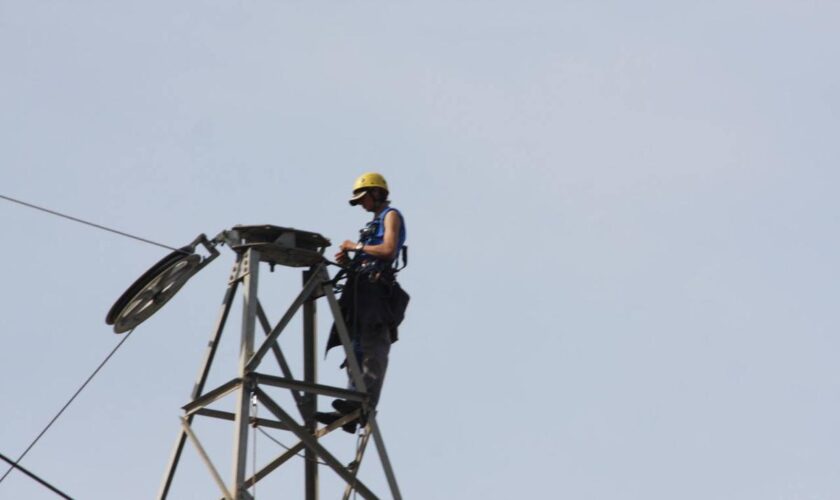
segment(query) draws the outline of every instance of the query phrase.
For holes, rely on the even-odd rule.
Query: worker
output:
[[[391,343],[397,340],[397,327],[403,318],[409,298],[396,281],[397,262],[401,253],[405,259],[406,226],[402,214],[390,205],[388,184],[382,175],[371,172],[360,175],[354,183],[350,206],[360,205],[364,210],[373,214],[373,218],[360,232],[359,241],[344,240],[335,257],[338,263],[348,269],[348,277],[339,301],[351,338],[353,350],[359,363],[368,397],[368,412],[374,409],[379,400],[386,371]],[[316,414],[316,420],[328,424],[360,408],[362,403],[339,399],[332,402],[336,412]],[[334,325],[326,350],[341,344]],[[356,422],[352,422],[344,427],[347,432],[355,432]],[[348,365],[349,389],[356,390]],[[364,415],[360,423],[365,423]]]

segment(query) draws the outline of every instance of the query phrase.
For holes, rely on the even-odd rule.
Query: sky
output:
[[[394,344],[378,418],[405,499],[495,499],[528,498],[672,500],[832,499],[840,497],[840,374],[836,365],[838,316],[840,140],[840,4],[829,1],[592,2],[570,1],[353,1],[218,0],[167,2],[0,0],[0,193],[176,247],[240,224],[271,224],[319,232],[336,244],[355,237],[369,217],[346,202],[356,175],[373,169],[386,175],[394,205],[405,214],[411,260],[399,279],[412,298],[399,342]],[[103,321],[119,294],[168,251],[0,200],[0,222],[4,228],[0,368],[0,453],[16,458],[120,340]],[[136,331],[20,464],[78,499],[143,499],[155,496],[225,290],[234,254],[227,249]],[[260,296],[271,321],[277,321],[301,286],[298,269],[261,269]],[[219,490],[189,445],[170,498],[212,498]],[[202,420],[195,428],[226,480],[230,475],[232,425]],[[301,458],[257,485],[256,498],[302,498]],[[218,384],[235,376],[241,298],[237,300],[210,380]],[[1,499],[50,499],[56,496],[18,472],[0,483]],[[360,474],[376,492],[389,496],[375,452],[369,452]],[[340,355],[319,360],[319,381],[343,386]],[[349,462],[356,439],[338,432],[324,443]],[[300,362],[300,322],[280,339],[285,353]],[[267,437],[257,435],[257,462],[264,463],[284,451]],[[322,498],[338,497],[342,484],[322,466]],[[324,348],[330,317],[319,303],[319,350]],[[274,430],[271,437],[290,446],[291,436]]]

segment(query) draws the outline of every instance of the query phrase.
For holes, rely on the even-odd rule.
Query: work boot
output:
[[[337,412],[316,412],[314,417],[317,421],[326,425],[329,425],[344,417],[344,414]],[[343,430],[348,433],[355,434],[358,420],[358,419],[346,423],[342,427]]]
[[[326,425],[330,425],[342,417],[343,415],[338,412],[316,412],[314,416],[315,420]]]
[[[341,413],[345,415],[353,412],[361,408],[361,403],[356,401],[351,401],[347,400],[337,399],[332,402],[332,406]]]

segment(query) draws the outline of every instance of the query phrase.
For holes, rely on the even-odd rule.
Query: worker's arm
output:
[[[398,250],[398,236],[400,232],[401,222],[400,218],[396,211],[392,210],[386,214],[384,221],[385,229],[382,243],[377,245],[364,245],[363,252],[377,258],[387,260],[391,260],[395,258]],[[358,243],[346,239],[340,246],[342,252],[351,251],[355,251]]]

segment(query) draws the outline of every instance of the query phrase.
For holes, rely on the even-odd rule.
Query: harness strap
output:
[[[401,249],[398,253],[402,255],[402,266],[398,266],[399,254],[394,262],[394,273],[398,272],[406,267],[408,263],[408,245],[403,245]]]

